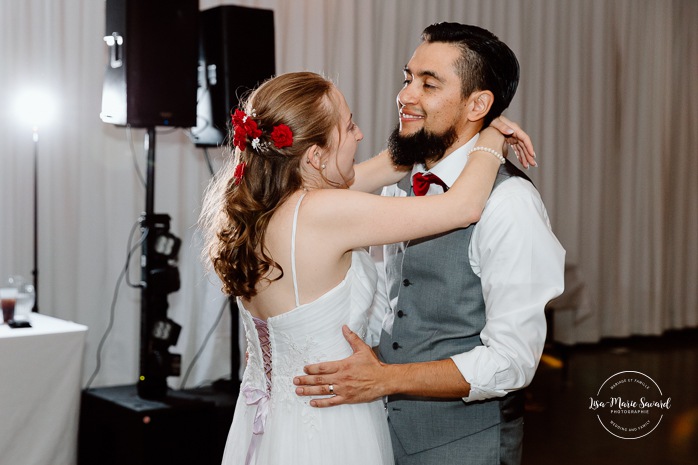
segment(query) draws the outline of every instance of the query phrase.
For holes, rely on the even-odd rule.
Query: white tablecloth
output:
[[[29,317],[33,327],[13,329],[6,324],[0,325],[0,465],[47,465],[51,464],[74,465],[77,460],[77,440],[83,356],[87,327],[33,312]]]

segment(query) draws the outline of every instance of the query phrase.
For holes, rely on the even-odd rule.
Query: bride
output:
[[[294,395],[293,377],[303,373],[303,365],[345,358],[353,352],[341,333],[345,323],[368,343],[377,346],[383,316],[388,305],[385,296],[377,291],[377,271],[364,246],[409,240],[467,226],[478,220],[493,185],[500,161],[488,151],[473,152],[462,174],[447,193],[435,196],[391,198],[370,194],[382,186],[399,181],[410,169],[393,166],[386,151],[366,162],[354,166],[355,149],[363,137],[341,92],[329,80],[310,72],[282,74],[267,81],[251,94],[243,111],[235,110],[231,135],[233,154],[207,189],[200,221],[207,237],[205,251],[222,283],[224,292],[237,297],[248,345],[248,359],[223,460],[224,465],[239,464],[365,465],[394,463],[383,401],[319,409],[309,406],[309,399]],[[481,134],[477,144],[501,152],[505,138],[497,129],[487,128]]]

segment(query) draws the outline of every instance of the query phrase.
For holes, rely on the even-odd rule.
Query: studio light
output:
[[[28,88],[24,89],[18,93],[15,102],[15,112],[21,125],[33,128],[36,133],[40,128],[51,122],[55,116],[57,107],[53,94],[46,90],[47,89],[38,88]]]

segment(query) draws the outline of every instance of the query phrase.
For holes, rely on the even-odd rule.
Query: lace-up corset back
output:
[[[272,360],[272,356],[271,343],[269,337],[269,330],[266,321],[255,317],[252,317],[256,328],[261,350],[264,372],[266,376],[266,391],[271,394],[271,382]]]

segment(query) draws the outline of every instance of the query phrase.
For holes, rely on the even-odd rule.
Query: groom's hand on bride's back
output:
[[[314,407],[328,407],[343,404],[369,402],[384,396],[381,373],[385,365],[379,361],[373,350],[345,325],[342,329],[345,337],[353,349],[354,354],[342,360],[318,363],[304,367],[306,375],[295,377],[296,394],[300,396],[332,396],[310,400],[310,405]]]

